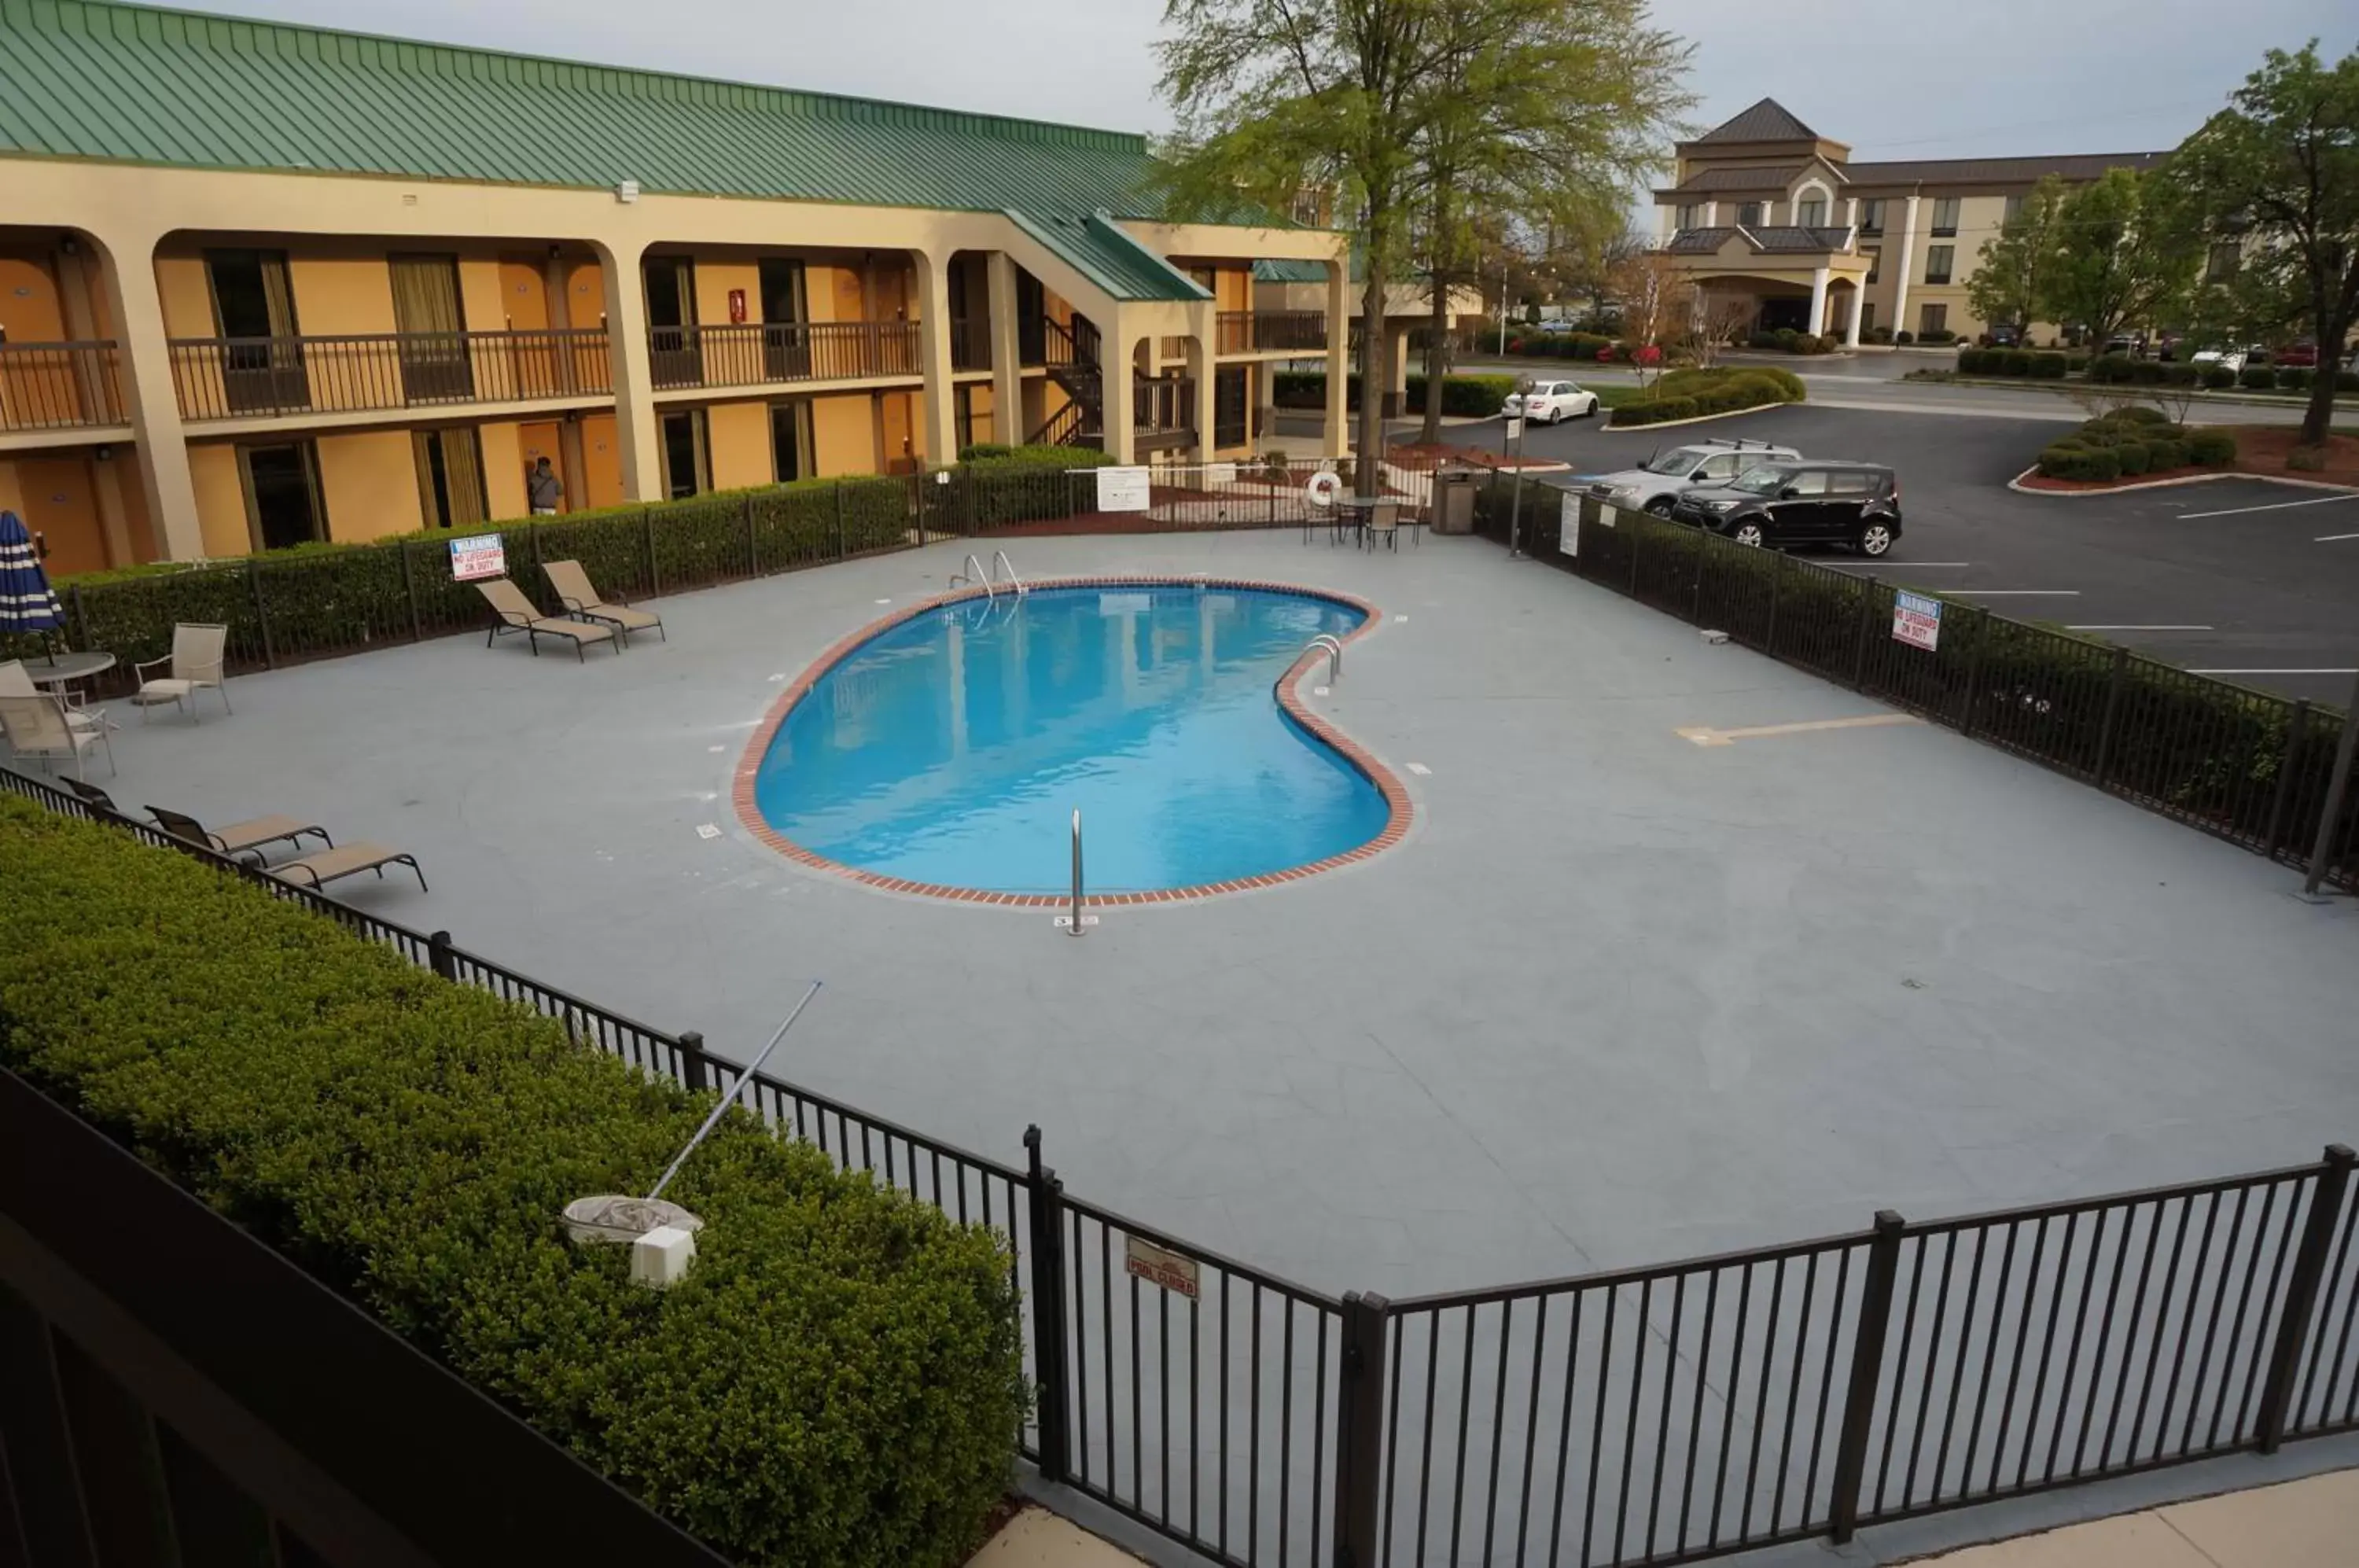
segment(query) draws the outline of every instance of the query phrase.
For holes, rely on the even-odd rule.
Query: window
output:
[[[419,489],[421,515],[428,528],[469,528],[486,521],[488,515],[477,434],[472,427],[419,430],[413,433],[413,448]]]
[[[688,498],[709,489],[705,416],[701,408],[666,414],[661,419],[661,440],[666,495],[672,499]]]
[[[1871,285],[1878,282],[1880,272],[1880,249],[1872,247],[1866,249],[1864,253],[1867,260],[1868,269],[1865,276],[1864,282]]]
[[[2005,197],[2004,223],[2012,224],[2019,218],[2026,198],[2019,193]]]
[[[779,484],[816,476],[812,408],[809,399],[798,399],[771,405],[770,412],[774,478]]]
[[[1813,198],[1797,202],[1797,220],[1799,226],[1811,227],[1824,226],[1826,221],[1827,202],[1824,198]]]
[[[457,256],[449,254],[392,254],[387,260],[397,334],[397,353],[405,397],[411,404],[462,401],[472,397],[474,390],[464,327]]]
[[[2236,240],[2213,243],[2209,249],[2205,272],[2205,282],[2214,284],[2223,283],[2233,279],[2239,271],[2241,264],[2241,244]]]
[[[285,548],[325,538],[324,509],[321,501],[314,444],[308,441],[275,445],[239,448],[241,474],[246,495],[251,537],[255,548],[265,550]]]
[[[1734,477],[1740,472],[1740,464],[1744,460],[1738,453],[1727,453],[1709,459],[1698,471],[1696,476],[1699,480],[1708,483],[1723,483]]]
[[[1864,336],[1875,331],[1875,305],[1869,301],[1863,301],[1860,307],[1859,322],[1859,331]],[[1874,281],[1872,275],[1869,281]]]
[[[310,402],[285,251],[207,250],[205,257],[217,332],[231,342],[222,349],[222,387],[228,412],[262,413],[308,410]]]
[[[1860,203],[1860,233],[1868,235],[1880,235],[1884,230],[1885,202],[1883,199],[1868,199]]]
[[[1220,368],[1215,373],[1214,391],[1215,397],[1214,445],[1218,450],[1244,447],[1249,440],[1247,367],[1240,365]]]
[[[1681,231],[1701,226],[1701,208],[1698,203],[1680,204],[1676,211],[1676,227]]]
[[[1954,236],[1958,230],[1961,201],[1959,198],[1940,198],[1934,201],[1931,234],[1936,236]]]
[[[1831,481],[1830,494],[1840,495],[1863,495],[1875,494],[1878,488],[1877,476],[1872,473],[1864,471],[1834,472],[1830,477]]]
[[[1748,202],[1739,205],[1737,223],[1747,227],[1757,226],[1763,223],[1763,204],[1758,202]]]
[[[1920,307],[1919,335],[1937,333],[1946,331],[1947,304],[1926,303]]]
[[[1947,284],[1951,278],[1955,247],[1951,245],[1929,245],[1924,281],[1928,284]]]
[[[1825,495],[1830,491],[1830,475],[1824,471],[1805,470],[1788,474],[1783,488],[1806,497]]]

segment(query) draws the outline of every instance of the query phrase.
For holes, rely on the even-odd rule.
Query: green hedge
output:
[[[1442,411],[1447,415],[1488,418],[1499,413],[1506,397],[1516,390],[1517,377],[1506,375],[1452,375],[1444,380]],[[1273,383],[1274,405],[1280,408],[1324,409],[1327,380],[1325,372],[1277,371]],[[1406,378],[1406,407],[1412,415],[1422,411],[1428,377],[1414,373]],[[1347,380],[1347,408],[1355,411],[1360,407],[1359,378],[1355,372]]]
[[[2060,441],[2044,450],[2039,456],[2038,471],[2042,475],[2060,479],[2104,482],[2119,478],[2120,465],[2113,448],[2093,448],[2071,441]]]
[[[1660,376],[1645,397],[1617,405],[1612,414],[1612,428],[1629,428],[1805,400],[1805,385],[1796,374],[1777,367],[1745,366],[1678,370]]]
[[[668,1517],[745,1565],[951,1565],[964,1558],[1008,1485],[1026,1404],[1016,1300],[1004,1245],[734,1113],[685,1167],[672,1192],[706,1221],[689,1278],[664,1293],[628,1284],[625,1249],[569,1244],[557,1214],[575,1196],[645,1190],[712,1104],[569,1042],[562,1027],[477,990],[448,984],[321,918],[187,856],[9,798],[0,801],[0,1058],[217,1209],[354,1300]]]
[[[2142,406],[2126,406],[2093,419],[2044,449],[2038,459],[2038,473],[2051,478],[2101,482],[2173,470],[2190,465],[2213,466],[2234,463],[2238,452],[2234,436],[2219,430],[2174,426],[2159,409]]]
[[[2274,367],[2264,365],[2247,365],[2238,375],[2238,385],[2248,389],[2273,390],[2277,384],[2277,373]]]

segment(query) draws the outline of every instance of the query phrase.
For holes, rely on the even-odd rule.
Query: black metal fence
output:
[[[2342,713],[2333,709],[2201,677],[2117,648],[1959,604],[1945,604],[1935,649],[1897,641],[1891,633],[1898,588],[1778,551],[1761,550],[1640,512],[1611,510],[1589,496],[1529,483],[1517,492],[1495,477],[1477,493],[1477,529],[1504,541],[1511,529],[1530,555],[1692,623],[1726,631],[1733,640],[2085,781],[2101,789],[2290,865],[2309,862],[2325,813]],[[2359,789],[2349,793],[2327,835],[2326,880],[2359,890]]]
[[[118,376],[119,349],[114,341],[0,343],[0,431],[102,427],[122,424],[126,420]]]
[[[607,335],[603,328],[486,332],[449,332],[171,340],[168,346],[179,407],[190,421],[315,412],[350,412],[611,394]]]
[[[650,376],[657,388],[743,387],[813,380],[915,376],[922,372],[921,325],[913,321],[846,321],[810,323],[777,322],[650,328]]]
[[[1911,1224],[1887,1213],[1869,1231],[1684,1262],[1405,1300],[1323,1294],[1066,1194],[1032,1129],[1023,1169],[975,1154],[765,1074],[746,1097],[770,1125],[959,1220],[998,1228],[1022,1295],[1027,1371],[1040,1393],[1021,1446],[1042,1472],[1219,1561],[1246,1568],[1671,1563],[1810,1536],[1845,1540],[1860,1526],[2359,1427],[2359,1208],[2347,1202],[2353,1154],[2339,1145],[2310,1166],[1979,1216]],[[1877,617],[1889,608],[1845,577],[1649,521],[1581,532],[1579,567],[1647,600],[1755,626],[1779,655],[1875,670]],[[632,1019],[429,935],[366,914],[3,769],[0,789],[203,859],[460,983],[490,990],[560,1022],[575,1040],[699,1090],[734,1079],[700,1038]],[[2036,737],[2057,709],[2052,687],[2036,686],[2046,713],[2013,695],[1973,710]],[[1555,551],[1558,492],[1526,508],[1527,547]],[[2125,692],[2095,754],[2128,759],[2151,745],[2121,728]],[[1973,678],[1930,690],[1937,702],[1984,690],[2001,662],[1986,650]],[[1260,522],[1316,519],[1307,504]],[[1618,553],[1591,550],[1593,532],[1621,539]]]

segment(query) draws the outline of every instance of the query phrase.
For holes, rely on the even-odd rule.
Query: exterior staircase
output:
[[[1043,362],[1049,379],[1066,393],[1069,402],[1031,434],[1028,444],[1099,448],[1103,446],[1103,385],[1098,330],[1083,317],[1075,314],[1070,327],[1049,317],[1043,320],[1045,348]]]

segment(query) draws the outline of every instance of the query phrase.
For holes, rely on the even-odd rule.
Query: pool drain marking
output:
[[[1331,694],[1331,688],[1323,684],[1313,688],[1313,695],[1324,697]]]
[[[727,749],[725,745],[715,745],[708,746],[708,752],[716,754],[723,752]]]
[[[1902,713],[1883,713],[1843,718],[1723,730],[1706,726],[1682,727],[1673,733],[1700,746],[1733,746],[1738,740],[1823,731],[1921,724],[1925,721],[1914,715]]]
[[[705,823],[699,825],[695,831],[700,838],[705,840],[716,839],[721,836],[721,830],[716,824]]]
[[[1405,765],[1408,771],[1415,775],[1421,777],[1430,776],[1431,771],[1430,768],[1420,763],[1415,762],[1409,762]]]

